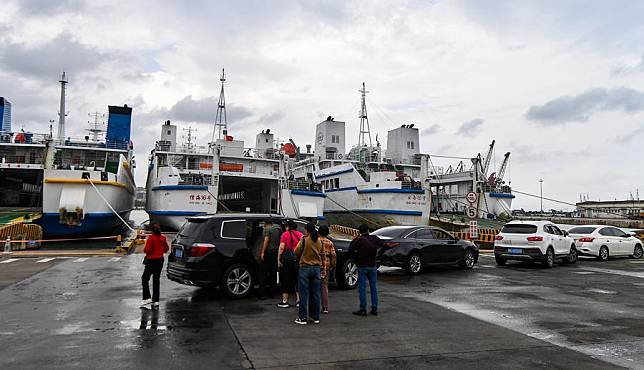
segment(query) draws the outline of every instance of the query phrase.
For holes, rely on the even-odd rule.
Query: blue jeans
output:
[[[358,285],[360,305],[360,310],[367,311],[366,287],[367,279],[369,282],[371,298],[371,307],[373,311],[378,311],[378,302],[377,279],[377,267],[358,267]]]
[[[320,316],[320,291],[321,287],[320,268],[319,266],[299,266],[299,286],[300,302],[298,315],[301,320],[307,320],[309,315],[315,320],[319,320]]]

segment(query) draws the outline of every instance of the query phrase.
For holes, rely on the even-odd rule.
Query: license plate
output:
[[[512,248],[508,249],[509,253],[514,254],[520,254],[524,251],[521,249],[515,248]]]
[[[181,249],[175,249],[175,252],[174,253],[176,258],[182,258],[183,256],[183,250]]]

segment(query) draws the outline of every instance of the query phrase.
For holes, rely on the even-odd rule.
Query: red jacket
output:
[[[169,250],[166,237],[162,235],[152,234],[148,236],[145,247],[144,246],[145,259],[161,259],[165,256],[163,254]]]

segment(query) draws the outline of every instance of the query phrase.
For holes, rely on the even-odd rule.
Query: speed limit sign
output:
[[[478,213],[476,208],[471,206],[466,208],[466,214],[469,218],[473,219],[477,218],[477,213]]]
[[[476,202],[478,197],[476,193],[474,192],[468,192],[466,196],[466,200],[470,203],[474,203]]]

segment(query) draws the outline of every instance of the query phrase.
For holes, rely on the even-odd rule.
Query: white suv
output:
[[[567,232],[548,221],[513,221],[504,225],[501,231],[496,237],[494,245],[495,258],[498,265],[505,265],[508,260],[535,261],[541,262],[543,266],[548,268],[553,266],[555,259],[561,259],[565,263],[575,263],[578,256],[576,246],[573,238],[569,237]]]
[[[628,256],[638,259],[643,256],[642,241],[630,234],[618,228],[604,225],[585,225],[571,228],[569,231],[570,235],[574,238],[580,255],[585,255],[597,257],[600,261],[606,261],[611,256]]]

